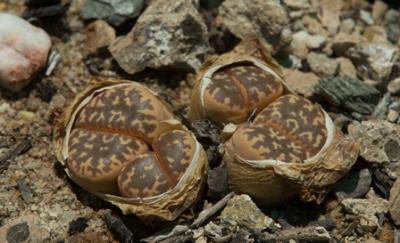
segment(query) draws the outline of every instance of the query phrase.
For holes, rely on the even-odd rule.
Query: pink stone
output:
[[[0,13],[0,86],[13,91],[18,91],[25,87],[40,70],[45,66],[51,45],[51,40],[47,33],[43,30],[32,25],[20,17],[5,13]]]

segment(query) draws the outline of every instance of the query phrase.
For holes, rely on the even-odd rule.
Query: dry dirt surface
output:
[[[86,16],[92,9],[80,0],[44,1],[42,6],[26,5],[20,0],[2,0],[0,4],[0,11],[22,16],[33,24],[44,29],[51,36],[52,46],[48,64],[27,87],[16,93],[0,88],[0,241],[17,242],[137,242],[160,231],[169,232],[176,225],[189,225],[203,209],[227,204],[225,210],[214,212],[200,224],[193,224],[182,232],[164,238],[164,242],[393,242],[400,242],[400,115],[400,5],[394,1],[334,0],[269,0],[264,1],[215,0],[189,1],[194,6],[185,6],[183,13],[164,15],[156,11],[160,1],[130,1],[145,3],[134,15],[126,16],[109,9],[114,15],[98,20]],[[218,188],[225,185],[226,175],[218,165],[221,159],[218,149],[219,138],[213,137],[220,131],[208,122],[192,125],[208,153],[211,167],[209,173],[208,185],[201,199],[192,210],[188,210],[177,220],[171,223],[161,222],[146,225],[133,215],[123,215],[118,208],[85,191],[68,178],[63,167],[56,159],[52,138],[54,122],[76,95],[90,84],[107,77],[138,81],[155,91],[186,121],[195,70],[207,56],[229,51],[242,39],[250,35],[263,39],[281,66],[290,88],[301,95],[318,102],[330,113],[336,123],[344,132],[364,137],[360,155],[354,167],[331,191],[320,205],[294,200],[273,208],[258,208],[246,195],[223,198],[228,192]],[[145,29],[158,21],[165,21],[165,30]],[[174,37],[159,37],[157,31],[174,33]],[[187,41],[189,31],[194,31],[199,34]],[[141,53],[151,53],[139,61]],[[156,34],[144,36],[146,30]],[[243,212],[255,217],[247,219]],[[164,11],[174,11],[165,7]],[[26,0],[31,3],[40,1]]]

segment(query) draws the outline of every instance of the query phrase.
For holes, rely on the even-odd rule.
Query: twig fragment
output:
[[[52,51],[49,57],[47,68],[45,74],[46,76],[50,76],[61,59],[61,55],[55,51]]]
[[[179,235],[195,229],[201,225],[205,222],[212,216],[222,209],[235,194],[231,192],[211,207],[202,211],[190,226],[186,225],[176,225],[171,231],[166,234],[157,234],[153,236],[151,236],[145,239],[143,239],[143,241],[151,243],[153,243],[167,240],[168,239],[173,238]]]
[[[332,239],[328,231],[324,227],[318,226],[309,226],[311,227],[298,228],[294,228],[278,231],[272,235],[268,233],[261,237],[263,241],[268,242],[290,242],[292,239],[296,242],[328,242]]]
[[[202,224],[209,218],[223,208],[228,202],[235,194],[232,192],[231,192],[222,199],[215,204],[211,207],[202,211],[198,216],[195,221],[191,224],[191,228],[196,228]]]

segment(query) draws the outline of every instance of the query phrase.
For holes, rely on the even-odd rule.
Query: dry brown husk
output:
[[[135,214],[144,220],[149,222],[155,219],[161,219],[170,221],[176,219],[182,212],[190,207],[197,199],[203,187],[207,171],[207,156],[201,145],[197,141],[194,158],[189,167],[176,186],[170,190],[158,196],[147,198],[126,198],[116,195],[106,194],[89,190],[80,184],[80,186],[98,197],[111,203],[120,208],[124,214]],[[141,85],[135,82],[119,80],[107,80],[98,82],[79,94],[61,116],[56,120],[53,137],[56,154],[58,161],[64,165],[66,165],[67,158],[64,143],[69,125],[74,119],[73,114],[83,100],[100,89],[106,89],[115,85],[122,84],[126,84]],[[188,131],[188,129],[176,120],[166,120],[161,122],[159,135],[172,130],[183,130]],[[65,168],[67,174],[73,181],[79,185],[78,181],[74,179],[73,175]],[[168,109],[170,107],[163,102]],[[159,96],[153,92],[157,98]]]
[[[353,138],[343,135],[333,124],[328,114],[320,107],[324,114],[331,134],[325,145],[318,154],[302,163],[292,163],[283,161],[261,165],[257,165],[237,157],[234,148],[229,148],[229,144],[225,143],[225,150],[224,161],[228,171],[230,189],[236,192],[249,194],[259,205],[270,206],[285,202],[296,196],[300,196],[302,200],[307,201],[322,202],[330,187],[349,171],[357,159],[359,151],[359,143]],[[272,57],[266,45],[260,39],[250,39],[241,42],[232,51],[222,55],[209,58],[198,71],[195,78],[195,85],[192,96],[190,111],[191,120],[195,120],[207,118],[200,101],[201,97],[201,88],[204,77],[210,76],[218,69],[231,64],[246,61],[254,61],[254,59],[268,67],[282,83],[284,90],[283,94],[296,94],[287,85],[283,78],[281,68]],[[231,124],[225,124],[222,137],[227,140],[241,124]]]
[[[304,161],[304,163],[290,163],[281,161],[280,163],[271,163],[267,165],[259,166],[255,166],[237,157],[234,151],[227,147],[224,158],[228,171],[230,189],[234,191],[249,194],[258,203],[265,206],[272,206],[283,203],[296,196],[300,196],[303,201],[321,203],[324,199],[331,186],[335,183],[348,172],[356,161],[359,153],[359,142],[355,139],[349,136],[344,136],[336,130],[332,143],[323,151],[311,160]]]

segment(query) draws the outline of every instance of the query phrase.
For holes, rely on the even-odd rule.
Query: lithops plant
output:
[[[252,40],[243,43],[235,48],[232,52],[219,56],[209,58],[200,68],[196,76],[196,83],[192,95],[190,110],[190,115],[191,119],[195,120],[207,118],[222,126],[231,123],[238,124],[246,121],[252,113],[256,113],[268,104],[286,92],[287,87],[283,85],[280,69],[273,59],[269,55],[266,48],[262,43],[256,40]]]
[[[303,200],[321,202],[326,194],[328,188],[343,176],[355,162],[358,154],[358,144],[353,138],[343,135],[334,125],[328,114],[318,105],[293,93],[283,80],[279,67],[271,58],[261,42],[257,40],[251,40],[240,43],[232,52],[207,60],[196,76],[196,83],[191,102],[191,120],[203,119],[207,118],[224,127],[225,147],[224,161],[228,171],[230,188],[236,192],[249,194],[257,202],[263,205],[275,205],[286,201],[299,194]]]
[[[207,160],[205,153],[193,134],[189,131],[175,118],[168,106],[153,92],[144,86],[134,82],[122,81],[104,81],[82,92],[74,101],[59,120],[54,133],[55,144],[58,160],[66,166],[67,173],[72,180],[88,191],[120,207],[125,214],[134,213],[143,218],[152,218],[157,217],[172,221],[184,210],[191,206],[197,198],[205,177]]]

